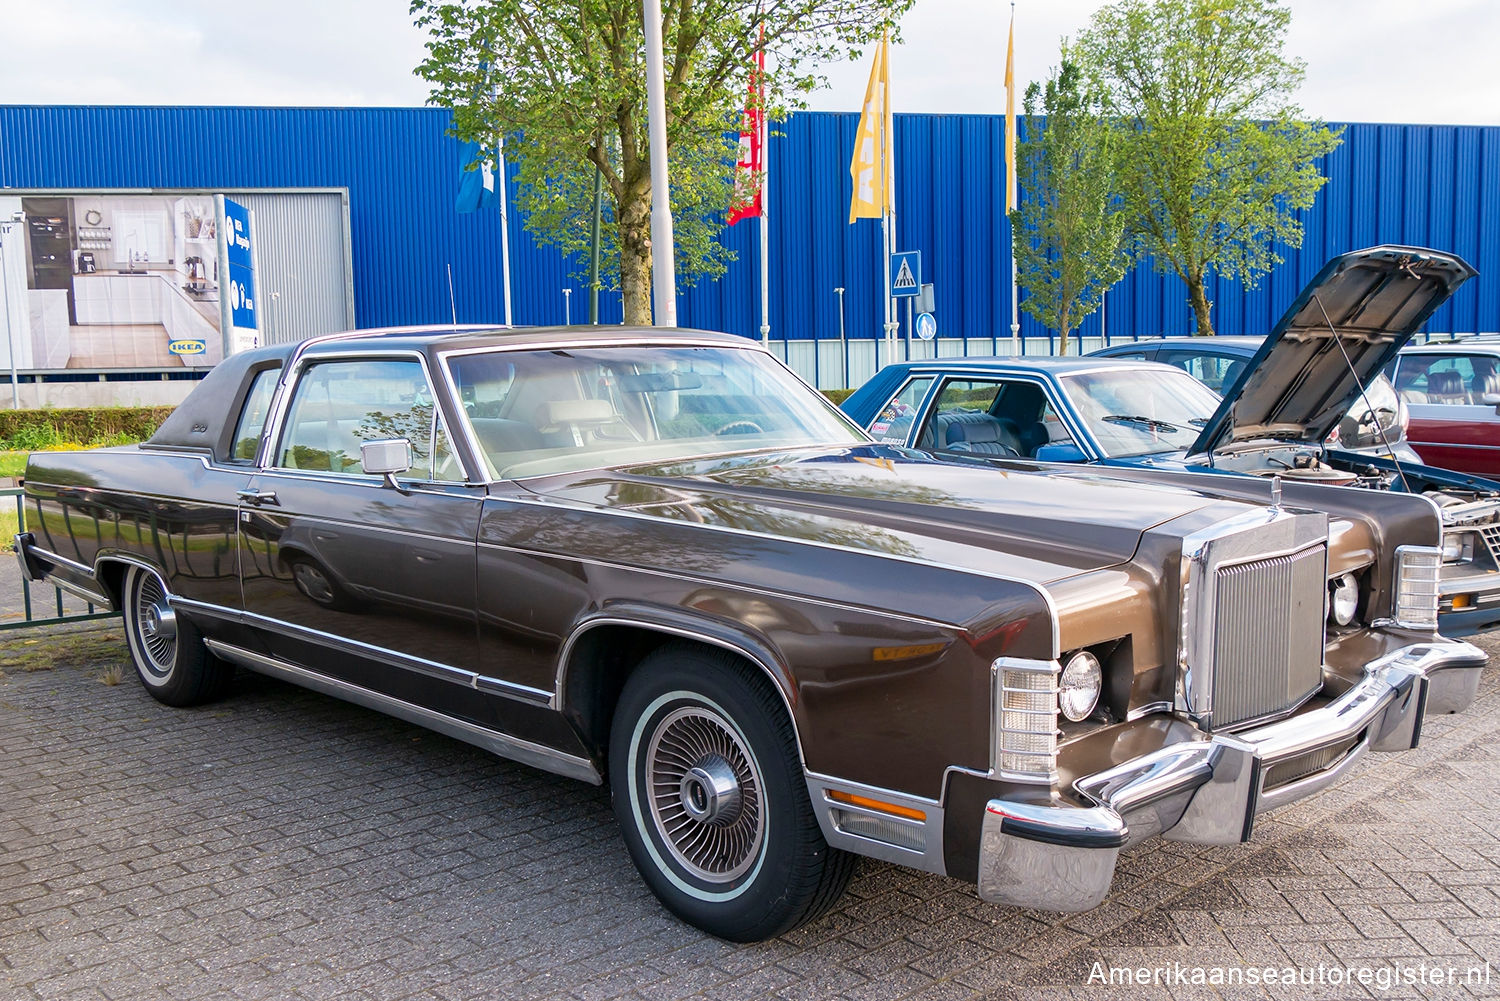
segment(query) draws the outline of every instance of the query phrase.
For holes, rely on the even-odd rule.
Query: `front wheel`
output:
[[[221,694],[232,676],[232,666],[213,656],[204,645],[196,626],[178,616],[167,600],[168,592],[161,578],[152,570],[132,564],[124,579],[122,605],[125,635],[135,669],[146,690],[158,701],[174,706],[188,706],[207,701]]]
[[[854,857],[826,845],[809,802],[791,721],[771,685],[740,659],[726,653],[676,643],[649,656],[627,680],[615,714],[610,743],[609,768],[614,809],[631,856],[649,887],[669,910],[708,933],[733,941],[756,941],[776,936],[820,915],[839,898],[852,870]]]

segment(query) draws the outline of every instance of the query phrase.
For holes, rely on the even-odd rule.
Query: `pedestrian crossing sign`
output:
[[[891,279],[891,293],[893,297],[914,297],[921,293],[920,251],[914,251],[893,253],[891,257],[890,269]]]

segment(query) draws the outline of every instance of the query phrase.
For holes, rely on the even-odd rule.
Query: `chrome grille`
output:
[[[1320,546],[1292,554],[1220,567],[1216,573],[1212,708],[1212,728],[1220,729],[1292,709],[1321,687],[1326,593],[1325,550]]]
[[[1312,751],[1283,760],[1269,766],[1261,788],[1266,791],[1272,790],[1326,770],[1341,762],[1350,752],[1365,740],[1367,731],[1361,731],[1358,735]]]

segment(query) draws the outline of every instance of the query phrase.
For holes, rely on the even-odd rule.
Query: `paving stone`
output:
[[[1500,671],[1487,670],[1471,713],[1427,722],[1423,747],[1411,756],[1367,755],[1347,778],[1309,801],[1260,817],[1251,844],[1206,847],[1151,840],[1122,853],[1113,894],[1099,910],[1070,916],[984,904],[970,885],[866,859],[859,863],[848,894],[827,917],[770,943],[736,946],[700,934],[665,913],[631,870],[604,791],[542,774],[391,719],[252,675],[240,676],[228,701],[179,712],[155,704],[136,685],[100,686],[89,671],[61,669],[0,678],[0,999],[263,999],[376,998],[636,999],[1005,999],[1401,997],[1500,997]],[[1102,991],[1087,981],[1097,966],[1247,969],[1266,964],[1374,969],[1395,960],[1413,967],[1489,968],[1491,981],[1318,993],[1299,986],[1204,988],[1157,983]],[[1477,640],[1500,653],[1500,635]]]

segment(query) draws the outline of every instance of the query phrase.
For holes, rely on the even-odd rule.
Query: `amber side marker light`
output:
[[[1455,595],[1452,601],[1452,607],[1455,609],[1468,608],[1471,604],[1470,595],[1462,594],[1460,595]]]
[[[826,794],[830,801],[864,808],[925,823],[926,815],[924,811],[900,805],[887,803],[866,797],[835,790],[826,790]]]

